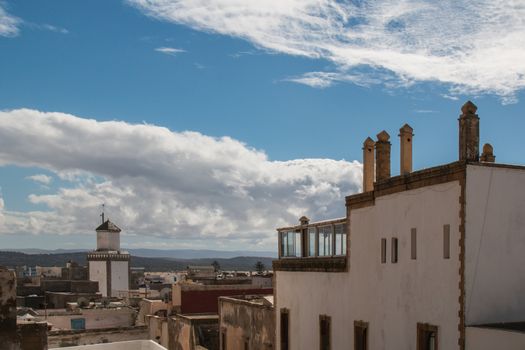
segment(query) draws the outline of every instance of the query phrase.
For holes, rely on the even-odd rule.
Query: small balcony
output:
[[[346,218],[310,223],[306,217],[301,217],[299,226],[287,227],[277,229],[278,233],[279,249],[279,259],[273,261],[273,267],[274,271],[299,271],[322,272],[342,272],[347,271],[347,231]]]

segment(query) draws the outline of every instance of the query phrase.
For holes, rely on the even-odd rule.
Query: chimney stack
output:
[[[390,162],[391,144],[389,141],[390,135],[384,130],[377,135],[377,142],[375,143],[376,157],[376,181],[380,181],[385,179],[390,178],[391,174],[390,167]]]
[[[479,161],[479,116],[476,114],[477,108],[471,101],[467,101],[461,108],[462,113],[459,118],[459,161]]]
[[[374,148],[375,142],[369,137],[363,142],[363,192],[373,191],[374,175],[374,164],[375,166]]]
[[[412,172],[412,151],[413,129],[406,123],[400,130],[399,138],[400,136],[400,174],[403,175],[408,174]]]
[[[489,143],[485,143],[487,144],[484,144],[482,154],[480,157],[480,161],[485,162],[495,163],[495,157],[493,151],[493,147]]]

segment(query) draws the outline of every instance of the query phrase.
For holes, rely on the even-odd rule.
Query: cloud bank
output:
[[[361,164],[342,160],[316,159],[301,159],[286,161],[270,161],[266,154],[229,137],[215,138],[195,132],[175,132],[153,125],[135,125],[119,121],[101,122],[61,113],[49,113],[26,109],[0,112],[0,165],[31,166],[51,171],[64,185],[54,189],[51,194],[33,194],[28,197],[30,202],[48,207],[47,211],[19,212],[7,211],[0,200],[0,233],[60,234],[90,233],[98,223],[101,203],[105,203],[109,217],[129,233],[138,235],[177,238],[205,242],[211,246],[226,247],[233,240],[247,248],[274,248],[275,228],[284,225],[294,224],[302,214],[317,220],[344,216],[344,196],[360,190],[361,176]]]
[[[294,77],[290,80],[316,87],[325,87],[336,81],[355,81],[355,74],[367,76],[357,81],[383,81],[386,74],[399,85],[407,85],[417,82],[439,82],[448,85],[452,93],[487,93],[499,95],[506,102],[513,102],[516,92],[525,87],[525,5],[522,1],[490,0],[467,1],[447,0],[430,2],[421,0],[336,1],[332,0],[282,0],[256,1],[234,0],[125,0],[153,18],[189,26],[194,29],[242,38],[263,49],[286,54],[328,59],[337,68],[332,72],[307,72],[304,77]]]

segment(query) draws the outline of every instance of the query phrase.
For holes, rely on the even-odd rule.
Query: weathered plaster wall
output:
[[[466,325],[502,322],[525,321],[525,266],[523,260],[525,249],[525,171],[515,169],[469,165],[467,169],[466,206],[466,266],[465,270],[466,284]]]
[[[15,273],[1,267],[0,268],[0,344],[2,349],[11,350],[19,349],[18,340],[16,336],[16,280]]]
[[[470,327],[466,327],[466,350],[492,350],[496,349],[513,350],[521,350],[525,349],[525,332],[520,332],[497,329]]]
[[[58,329],[71,330],[71,319],[85,318],[86,329],[99,329],[104,328],[127,327],[134,325],[136,311],[128,308],[123,308],[121,309],[82,309],[80,314],[61,314],[55,315],[52,313],[48,313],[47,321],[53,324],[53,329]]]
[[[288,308],[290,321],[290,348],[295,350],[316,348],[319,343],[319,315],[331,316],[332,350],[348,349],[349,344],[354,344],[353,323],[358,319],[369,323],[369,348],[380,350],[392,349],[415,350],[418,321],[439,326],[439,341],[441,349],[458,349],[458,327],[460,267],[459,259],[460,183],[455,181],[375,198],[375,206],[351,210],[350,225],[350,250],[349,271],[340,273],[294,272],[276,271],[276,348],[280,350],[279,337],[279,313],[281,308]],[[443,227],[447,223],[450,227],[450,259],[443,259]],[[390,253],[392,236],[399,239],[399,263],[392,263]],[[412,227],[417,229],[417,260],[411,260],[410,240]],[[381,238],[387,238],[387,264],[380,264]]]
[[[219,298],[219,310],[220,322],[219,329],[226,334],[227,350],[246,350],[245,344],[248,344],[248,349],[257,349],[261,350],[274,349],[275,327],[275,316],[273,306],[256,305],[247,301],[230,298]]]

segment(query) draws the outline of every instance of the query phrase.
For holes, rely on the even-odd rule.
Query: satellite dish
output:
[[[171,298],[171,288],[163,288],[162,290],[161,288],[160,295],[161,299],[165,302],[168,302]]]

